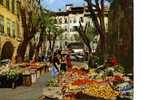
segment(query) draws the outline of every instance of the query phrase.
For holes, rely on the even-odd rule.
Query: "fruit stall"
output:
[[[0,69],[0,88],[16,88],[14,87],[22,85],[26,86],[30,86],[34,83],[36,82],[36,81],[40,76],[45,74],[48,70],[48,63],[32,63],[34,64],[26,63],[23,63],[19,64],[6,64],[1,66]]]
[[[111,75],[107,68],[103,73],[102,70],[98,71],[95,69],[89,69],[79,68],[73,67],[72,69],[68,69],[66,72],[62,73],[62,72],[58,74],[58,78],[53,80],[49,80],[47,85],[47,89],[44,89],[43,96],[44,94],[45,98],[50,98],[58,100],[87,100],[84,98],[88,98],[88,100],[132,100],[133,96],[133,81],[128,76],[123,73],[120,73],[118,70],[117,72],[113,70],[115,73],[111,73]],[[58,92],[54,93],[51,95],[49,91],[54,91],[55,86],[57,88],[61,88],[61,92],[60,89]],[[57,95],[61,95],[59,96],[55,96],[55,94]],[[57,90],[56,88],[55,91]],[[54,98],[55,97],[57,98]]]

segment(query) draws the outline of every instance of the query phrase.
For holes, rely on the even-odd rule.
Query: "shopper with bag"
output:
[[[50,70],[51,74],[51,76],[55,78],[59,73],[57,69],[55,67],[53,63]]]
[[[53,63],[54,66],[57,70],[59,73],[59,68],[56,66],[59,66],[60,62],[57,56],[57,54],[54,54]]]

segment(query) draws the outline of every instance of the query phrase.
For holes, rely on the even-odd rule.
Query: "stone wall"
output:
[[[1,57],[3,47],[6,42],[10,42],[13,46],[14,47],[14,51],[12,55],[13,55],[11,60],[13,61],[11,62],[15,62],[14,59],[16,56],[17,50],[19,43],[18,41],[14,39],[7,36],[0,36],[0,55]],[[7,49],[9,49],[8,47]]]

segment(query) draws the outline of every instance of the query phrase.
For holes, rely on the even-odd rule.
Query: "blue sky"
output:
[[[43,0],[42,3],[43,6],[50,10],[55,11],[59,11],[57,10],[62,9],[63,10],[66,4],[70,4],[71,3],[75,5],[76,6],[82,6],[84,2],[84,0]]]

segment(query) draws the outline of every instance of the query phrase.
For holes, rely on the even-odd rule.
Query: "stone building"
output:
[[[79,35],[77,31],[76,32],[75,27],[79,27],[79,22],[80,20],[83,26],[87,25],[86,24],[86,23],[90,23],[90,25],[93,25],[92,20],[90,17],[90,14],[88,10],[86,5],[84,5],[80,7],[76,7],[72,4],[69,4],[65,6],[65,11],[58,10],[60,11],[57,12],[55,12],[54,11],[55,15],[57,21],[57,25],[62,27],[65,31],[60,39],[59,37],[58,40],[59,40],[56,45],[59,47],[59,46],[63,48],[67,45],[66,44],[74,42],[76,42],[80,41]],[[105,22],[106,30],[107,32],[108,24],[108,17],[109,16],[105,16],[104,20]],[[107,15],[107,13],[105,14]]]
[[[1,61],[3,59],[12,59],[16,53],[19,42],[19,41],[21,38],[22,37],[22,33],[20,24],[20,20],[18,14],[18,2],[15,0],[0,0],[0,57]]]
[[[27,12],[29,12],[34,9],[34,13],[36,14],[40,14],[38,12],[40,11],[38,2],[36,1],[38,0],[0,0],[0,60],[7,59],[9,59],[14,60],[17,53],[17,50],[20,43],[22,42],[23,38],[23,29],[21,16],[20,11],[20,7],[22,7],[26,8]],[[25,17],[28,18],[28,16]]]

